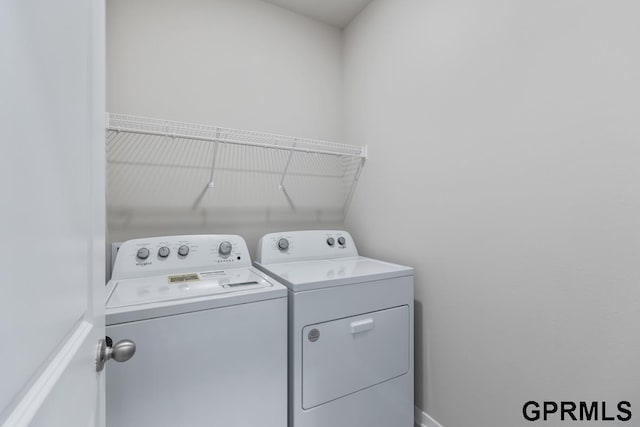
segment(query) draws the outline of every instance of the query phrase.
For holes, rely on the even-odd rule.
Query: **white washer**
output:
[[[106,385],[107,425],[115,427],[142,427],[210,426],[243,427],[249,426],[284,427],[287,421],[287,309],[286,288],[252,267],[246,244],[239,235],[199,235],[148,238],[127,241],[119,249],[111,280],[108,284],[106,307],[107,334],[115,342],[125,338],[136,342],[137,352],[127,363],[111,363],[107,366]]]
[[[289,321],[289,427],[414,427],[413,377],[413,269],[359,256],[350,234],[344,231],[298,231],[268,234],[260,240],[254,265],[288,287]]]

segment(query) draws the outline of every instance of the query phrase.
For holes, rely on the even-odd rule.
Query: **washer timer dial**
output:
[[[149,253],[149,249],[145,248],[140,248],[137,252],[137,258],[139,258],[141,260],[145,260],[149,257],[150,251]]]
[[[223,241],[220,245],[218,251],[221,256],[229,256],[232,250],[232,244],[228,241]]]
[[[282,238],[278,240],[277,245],[280,250],[283,251],[287,250],[289,247],[289,242],[286,238]]]
[[[178,249],[178,255],[184,257],[188,255],[189,253],[189,246],[185,245],[181,245]]]

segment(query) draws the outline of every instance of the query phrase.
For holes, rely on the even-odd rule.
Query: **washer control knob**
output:
[[[223,241],[219,246],[219,251],[218,249],[219,254],[223,256],[229,256],[232,250],[232,244],[228,241]]]
[[[343,237],[339,237],[338,240],[339,245],[344,246],[345,246],[346,242],[346,239]]]
[[[178,255],[184,257],[188,255],[190,250],[189,246],[185,245],[181,245],[178,250]]]
[[[282,238],[278,240],[277,245],[280,250],[283,251],[287,250],[289,247],[289,242],[286,238]]]
[[[327,238],[327,241],[326,241],[329,246],[334,246],[335,244],[335,239],[332,237]]]
[[[168,247],[162,246],[158,251],[158,256],[162,258],[164,258],[168,257],[170,253],[170,249]]]
[[[149,249],[145,248],[140,248],[137,252],[137,258],[141,260],[145,260],[149,257],[150,251],[149,253]]]

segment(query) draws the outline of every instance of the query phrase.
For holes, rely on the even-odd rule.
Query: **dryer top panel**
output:
[[[413,268],[363,257],[357,256],[346,258],[340,258],[268,264],[255,263],[256,267],[269,274],[295,292],[381,280],[414,275]]]
[[[271,233],[264,236],[259,240],[256,256],[256,262],[263,264],[267,264],[297,261],[342,258],[357,257],[358,253],[354,241],[348,232],[341,230],[307,230],[303,231],[295,231]]]

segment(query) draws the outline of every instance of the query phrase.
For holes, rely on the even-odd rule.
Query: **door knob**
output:
[[[122,340],[111,346],[107,344],[107,339],[101,339],[98,344],[98,350],[96,358],[96,371],[101,372],[104,368],[104,366],[107,361],[112,359],[118,362],[125,362],[132,358],[136,351],[136,346],[134,342],[128,339]],[[111,341],[109,337],[108,341]]]

